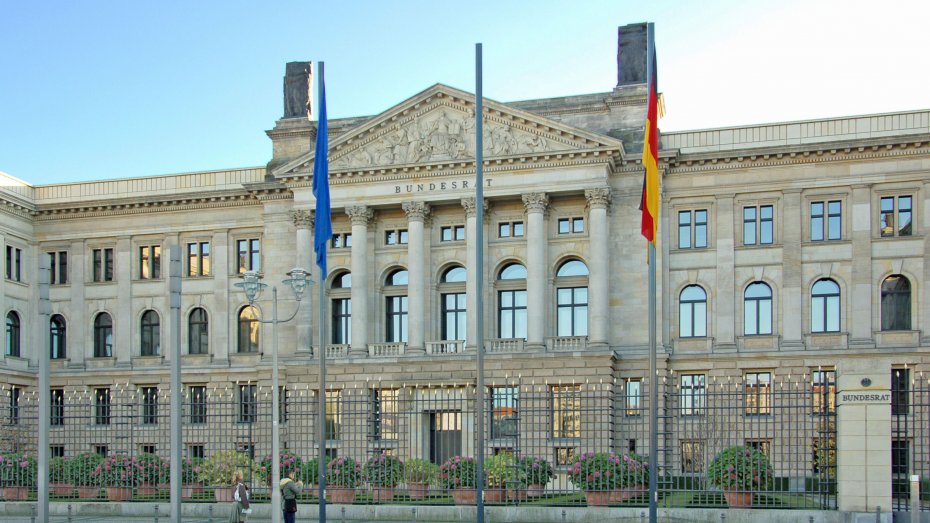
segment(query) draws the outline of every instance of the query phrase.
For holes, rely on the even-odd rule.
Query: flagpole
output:
[[[649,262],[648,266],[649,288],[649,351],[650,359],[649,363],[650,381],[650,411],[649,430],[650,434],[649,471],[649,523],[657,523],[657,496],[658,426],[658,386],[657,363],[656,320],[656,259],[655,236],[649,243]],[[657,86],[653,87],[655,62],[653,58],[655,54],[654,43],[654,23],[647,23],[647,76],[647,105],[651,103],[653,89],[657,90]],[[650,147],[649,141],[644,141],[644,148]]]
[[[326,417],[326,377],[325,330],[324,326],[325,318],[325,297],[324,286],[326,278],[325,262],[320,267],[318,312],[319,346],[318,356],[319,360],[318,407],[318,439],[319,443],[318,456],[318,519],[320,523],[326,523],[326,500],[325,496],[326,480]],[[320,101],[323,90],[324,62],[320,61],[317,64],[316,78],[317,84],[315,104],[311,106],[313,112],[322,111],[318,114],[325,117],[324,109]],[[328,198],[326,209],[321,209],[319,197],[317,198],[315,220],[317,222],[322,219],[321,212],[330,213]],[[320,173],[315,169],[318,164],[315,159],[314,178],[314,187],[317,187],[317,177]],[[318,117],[317,132],[328,132],[327,128],[320,129],[320,121]],[[314,155],[320,155],[320,148],[318,144]],[[318,245],[316,236],[313,244]],[[329,154],[325,149],[322,154]],[[321,140],[318,135],[317,144]],[[325,261],[325,249],[323,255]],[[324,174],[328,177],[328,172]]]
[[[477,295],[475,316],[476,324],[477,375],[475,396],[476,408],[476,440],[477,468],[476,481],[477,523],[484,523],[484,502],[483,498],[484,486],[484,377],[483,324],[483,258],[484,254],[483,243],[484,210],[483,201],[483,109],[482,66],[482,43],[477,43],[475,49],[476,55],[476,108],[475,112],[476,124],[476,230],[476,278]]]

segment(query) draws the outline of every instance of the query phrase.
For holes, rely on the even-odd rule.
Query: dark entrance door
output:
[[[436,464],[441,464],[453,456],[461,455],[462,447],[462,424],[461,411],[440,411],[430,413],[430,461]]]

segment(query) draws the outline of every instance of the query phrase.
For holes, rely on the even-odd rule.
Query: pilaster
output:
[[[728,349],[735,350],[735,298],[737,291],[735,287],[735,236],[734,231],[735,213],[739,211],[734,209],[734,194],[717,195],[715,208],[716,218],[716,238],[715,242],[716,264],[716,292],[713,291],[713,316],[716,320],[716,326],[713,333],[717,348],[724,350]]]
[[[849,345],[865,348],[874,347],[872,323],[872,297],[874,284],[872,280],[872,251],[871,226],[873,221],[871,205],[871,185],[854,185],[852,195],[852,276],[850,298],[847,309],[849,313],[847,326],[840,329],[850,333]]]
[[[781,315],[782,347],[794,349],[803,348],[803,325],[804,297],[802,277],[802,231],[801,227],[803,210],[800,189],[784,190],[782,206],[783,227],[780,228],[783,246],[783,287],[781,291]]]
[[[218,230],[213,233],[211,241],[212,270],[213,278],[213,295],[216,310],[209,316],[210,342],[210,350],[215,361],[221,364],[228,362],[231,345],[236,339],[233,333],[237,332],[238,322],[236,311],[238,293],[231,292],[230,273],[233,269],[229,263],[230,243],[228,230]]]
[[[545,289],[547,273],[547,245],[548,233],[546,225],[546,218],[549,199],[547,193],[528,193],[522,195],[527,215],[527,245],[526,249],[527,261],[527,341],[526,345],[528,349],[540,349],[544,347],[544,337],[545,333],[544,324],[546,305]]]
[[[69,274],[68,275],[70,304],[69,309],[70,313],[66,318],[66,354],[69,364],[76,366],[83,366],[86,358],[92,356],[92,343],[86,343],[90,340],[86,334],[88,330],[88,323],[86,311],[85,292],[86,271],[85,267],[86,259],[86,252],[84,240],[71,242],[68,255]]]
[[[314,262],[313,240],[311,236],[311,228],[313,224],[314,210],[292,210],[290,216],[295,228],[296,252],[295,266],[310,272],[309,277],[322,286],[325,282],[326,275],[321,275],[319,269]],[[312,352],[313,313],[315,309],[312,305],[316,295],[312,286],[307,288],[302,304],[295,320],[297,327],[296,352],[306,354]]]
[[[134,315],[131,301],[132,283],[132,250],[130,237],[122,237],[117,240],[115,252],[115,276],[117,284],[117,295],[116,306],[110,312],[114,327],[114,334],[113,355],[116,359],[116,366],[129,365],[132,353],[132,347]]]

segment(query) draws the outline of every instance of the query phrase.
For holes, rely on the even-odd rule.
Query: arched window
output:
[[[589,274],[587,266],[579,260],[569,260],[562,264],[556,272],[557,314],[557,336],[586,336],[588,332],[588,293],[587,278]]]
[[[155,356],[160,354],[160,319],[158,314],[153,310],[148,310],[143,313],[141,320],[141,356]]]
[[[20,357],[20,333],[21,327],[19,315],[14,311],[10,311],[6,317],[6,355],[17,357]]]
[[[112,357],[112,352],[113,330],[112,320],[109,314],[105,313],[100,313],[95,317],[94,324],[94,357]]]
[[[260,322],[254,309],[250,306],[245,306],[239,311],[238,320],[238,345],[237,349],[239,353],[254,353],[259,351],[260,345]]]
[[[386,315],[386,325],[385,342],[401,343],[408,341],[408,298],[407,294],[408,272],[404,269],[398,269],[390,272],[385,281]]]
[[[882,282],[881,291],[881,331],[911,330],[911,292],[909,280],[901,275],[891,275]]]
[[[707,299],[705,290],[701,287],[697,285],[691,285],[684,288],[680,294],[679,305],[679,337],[706,337],[706,317]]]
[[[747,286],[744,292],[744,335],[768,335],[772,334],[772,292],[770,287],[766,283],[760,282],[754,282]]]
[[[332,332],[331,343],[336,344],[343,344],[347,345],[351,344],[351,287],[352,285],[350,272],[343,272],[332,278],[331,293]]]
[[[830,279],[820,279],[812,286],[811,303],[811,332],[839,332],[840,328],[840,289],[837,283]]]
[[[454,266],[444,271],[440,279],[441,309],[440,313],[441,323],[440,335],[442,340],[466,340],[467,320],[467,303],[465,289],[467,274],[465,268],[461,266]]]
[[[62,359],[66,358],[66,323],[64,317],[56,314],[51,317],[50,322],[50,359]]]
[[[189,354],[209,354],[209,332],[208,317],[206,311],[202,308],[194,308],[189,315],[189,323],[188,327],[189,339]]]
[[[502,268],[498,277],[498,332],[498,336],[505,339],[520,338],[526,339],[527,334],[527,296],[526,285],[527,269],[520,263],[511,263]]]

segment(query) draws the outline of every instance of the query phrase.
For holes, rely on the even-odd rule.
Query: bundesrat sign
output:
[[[874,404],[879,405],[891,403],[891,394],[889,390],[879,390],[877,391],[867,390],[861,391],[839,391],[837,404],[841,405],[852,404],[859,405]]]

